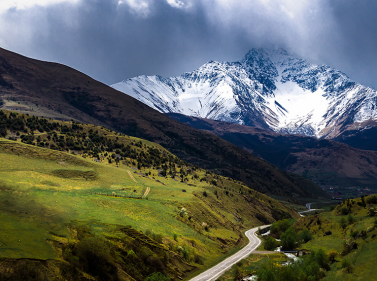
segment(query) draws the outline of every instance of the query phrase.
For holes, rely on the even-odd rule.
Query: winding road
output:
[[[311,204],[315,204],[313,203],[307,203],[306,206],[306,208],[309,210],[298,212],[300,216],[304,216],[301,214],[304,213],[314,211],[318,209],[311,209]]]
[[[216,280],[220,276],[226,271],[239,261],[245,258],[251,254],[261,244],[261,240],[255,235],[255,232],[258,231],[258,228],[264,228],[270,225],[264,225],[266,226],[257,227],[249,230],[244,233],[249,240],[249,244],[236,253],[215,266],[209,269],[197,276],[191,279],[190,281],[203,281]]]

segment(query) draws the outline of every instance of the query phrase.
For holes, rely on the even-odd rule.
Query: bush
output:
[[[155,272],[157,273],[154,273],[147,277],[144,281],[170,281],[170,278],[167,277],[160,272]]]
[[[131,257],[136,257],[136,254],[135,253],[132,249],[128,251],[127,255]]]
[[[273,250],[278,247],[278,241],[276,241],[276,239],[272,237],[268,236],[263,243],[264,248],[267,250]]]
[[[180,216],[183,217],[187,216],[188,213],[187,212],[186,208],[181,208],[179,212]]]
[[[347,259],[343,259],[341,263],[341,268],[344,268],[347,273],[351,273],[353,269],[351,264]]]
[[[368,216],[372,217],[376,215],[376,209],[373,207],[372,207],[368,209]]]
[[[328,264],[328,257],[323,250],[319,250],[318,252],[312,251],[309,256],[305,256],[299,261],[286,266],[277,266],[273,261],[269,261],[267,264],[263,265],[258,269],[256,273],[259,281],[294,281],[305,280],[316,281],[325,278],[325,270],[328,270],[330,268]]]
[[[358,237],[361,237],[365,239],[367,236],[367,231],[365,230],[361,230],[359,234],[358,233]]]
[[[41,265],[36,263],[24,262],[26,263],[20,263],[14,268],[14,272],[13,273],[10,277],[9,279],[4,278],[4,279],[1,278],[1,274],[0,276],[0,280],[23,280],[43,281],[48,280],[48,279],[42,271],[41,269]]]
[[[188,261],[189,259],[190,252],[188,248],[187,247],[183,247],[182,251],[182,255],[185,260]]]
[[[152,239],[161,244],[162,242],[162,236],[161,234],[157,234],[150,230],[146,230],[145,235],[149,236]]]
[[[335,258],[338,256],[338,252],[335,250],[330,250],[328,253],[329,260],[332,262],[335,262]]]
[[[328,270],[330,269],[329,264],[329,258],[328,256],[323,249],[319,249],[315,254],[315,258],[317,262],[320,266],[320,267],[325,269]]]
[[[346,215],[348,215],[350,211],[349,210],[347,207],[342,207],[340,211],[341,211],[341,214]]]
[[[281,238],[281,245],[283,249],[293,249],[296,247],[297,235],[294,229],[293,228],[289,228],[287,231],[280,236]]]
[[[98,237],[86,237],[81,240],[76,246],[76,251],[80,261],[83,270],[94,276],[98,276],[100,280],[115,280],[117,271],[116,266],[111,263],[112,259],[111,251],[108,243],[104,240]]]
[[[312,235],[309,230],[305,229],[304,229],[300,232],[299,236],[301,241],[302,239],[304,242],[305,243],[310,242],[308,241],[312,240]]]
[[[294,221],[289,219],[285,219],[281,220],[272,224],[270,228],[270,231],[273,236],[279,238],[281,233],[287,232],[286,231],[287,229],[293,225]]]
[[[240,280],[245,276],[245,272],[244,271],[241,267],[237,266],[236,268],[235,275],[235,279],[233,280]]]
[[[377,196],[375,195],[368,197],[366,200],[367,203],[370,204],[377,204]]]
[[[354,231],[351,233],[351,237],[354,239],[355,239],[359,232],[358,231]]]
[[[340,227],[344,230],[347,226],[347,222],[344,217],[342,217],[339,223]]]
[[[275,265],[273,261],[269,261],[267,265],[262,265],[262,267],[257,270],[257,272],[258,280],[265,281],[272,281],[276,280],[276,275],[279,274],[275,271],[277,271],[277,267]]]
[[[204,265],[204,261],[205,261],[203,257],[199,255],[195,254],[194,257],[194,262],[201,265]]]
[[[353,216],[350,214],[349,213],[347,219],[349,224],[355,223],[353,222],[355,221]]]

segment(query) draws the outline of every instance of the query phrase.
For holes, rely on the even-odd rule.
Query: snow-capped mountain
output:
[[[193,116],[254,126],[279,132],[298,134],[321,137],[334,137],[348,126],[377,118],[377,95],[376,91],[353,81],[340,71],[325,65],[316,65],[294,55],[280,48],[269,49],[251,49],[241,61],[233,62],[222,62],[210,61],[193,72],[185,73],[179,77],[165,78],[158,76],[140,76],[112,85],[112,87],[127,94],[164,113],[180,113]]]

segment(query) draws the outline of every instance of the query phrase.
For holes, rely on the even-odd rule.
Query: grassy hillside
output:
[[[5,50],[0,48],[0,71],[1,75],[0,92],[2,108],[27,113],[31,115],[49,117],[60,120],[70,120],[104,126],[129,135],[149,140],[158,143],[185,161],[211,170],[222,175],[240,180],[252,188],[264,193],[284,196],[289,198],[294,196],[315,197],[314,195],[284,172],[270,164],[244,151],[236,146],[212,134],[198,130],[171,119],[136,100],[69,67],[59,64],[37,61]]]
[[[300,219],[294,224],[299,228],[307,227],[313,234],[313,240],[302,246],[306,249],[315,250],[322,248],[327,252],[334,251],[338,254],[331,266],[331,269],[324,280],[376,280],[377,276],[375,269],[376,262],[375,255],[377,248],[377,225],[375,208],[377,207],[377,195],[370,196],[346,201],[336,207],[333,211]],[[332,235],[324,235],[328,231],[332,231]],[[345,261],[349,262],[349,266],[345,266]]]
[[[264,252],[253,253],[246,259],[241,261],[235,265],[217,280],[239,280],[246,276],[254,275],[258,276],[258,280],[280,281],[333,280],[377,280],[377,274],[375,268],[376,262],[375,255],[377,248],[377,195],[350,200],[346,200],[337,206],[332,206],[332,211],[312,214],[295,220],[282,220],[272,224],[270,228],[270,233],[262,238],[265,242],[257,249]],[[279,245],[285,250],[300,249],[302,254],[296,262],[286,264],[287,257],[278,252],[272,252]]]
[[[161,272],[175,280],[191,275],[213,264],[245,243],[242,231],[254,226],[297,215],[293,210],[233,179],[222,177],[184,162],[157,144],[120,134],[104,128],[72,122],[60,122],[5,112],[7,123],[16,124],[21,117],[29,124],[18,130],[9,129],[5,132],[12,140],[0,139],[0,219],[1,223],[0,242],[0,280],[22,280],[22,276],[35,275],[37,280],[93,280],[95,276],[101,280],[143,280],[152,273]]]

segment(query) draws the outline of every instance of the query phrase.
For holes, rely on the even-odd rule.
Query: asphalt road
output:
[[[245,258],[251,254],[261,244],[261,240],[257,237],[256,238],[255,232],[258,231],[259,226],[245,232],[246,237],[249,239],[249,243],[242,249],[233,255],[229,257],[220,263],[204,272],[189,281],[203,281],[216,280],[220,276],[226,271],[239,261]],[[268,225],[259,227],[261,228],[267,227]]]
[[[311,208],[311,204],[315,204],[313,203],[308,203],[307,202],[306,207],[309,211]]]
[[[298,212],[299,214],[309,212],[319,210],[317,209],[309,209],[309,210]]]
[[[298,212],[300,215],[300,216],[304,216],[300,214],[304,213],[309,212],[317,210],[318,209],[311,209],[311,204],[315,204],[313,203],[307,203],[306,206],[306,208],[309,210]]]

